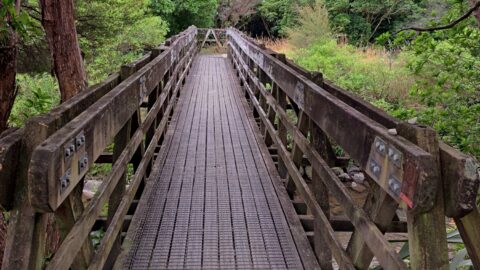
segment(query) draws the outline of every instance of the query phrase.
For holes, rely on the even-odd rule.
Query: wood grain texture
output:
[[[160,169],[152,175],[150,196],[142,197],[143,210],[136,215],[133,222],[138,225],[134,238],[129,240],[129,255],[122,265],[128,269],[157,268],[195,269],[268,268],[303,268],[301,260],[273,186],[249,120],[237,95],[238,87],[229,70],[227,59],[217,56],[200,56],[196,61],[179,100],[179,107],[174,116],[175,129],[170,132],[172,137],[168,147],[162,148],[160,164],[155,166]]]

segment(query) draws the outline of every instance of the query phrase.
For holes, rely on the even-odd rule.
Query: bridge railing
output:
[[[191,27],[184,32],[167,40],[164,44],[134,63],[122,67],[121,72],[111,75],[105,82],[82,93],[58,107],[48,114],[37,117],[29,121],[25,128],[13,132],[0,140],[0,202],[3,209],[11,211],[4,264],[3,269],[41,269],[46,265],[46,269],[103,269],[105,264],[109,265],[119,252],[121,235],[130,209],[136,196],[142,192],[143,181],[148,177],[154,160],[159,150],[180,91],[197,50],[197,28]],[[85,207],[81,199],[85,176],[95,163],[111,163],[112,167],[90,202]],[[52,219],[60,230],[61,244],[46,264],[47,256],[45,249],[46,227]],[[108,204],[108,213],[104,235],[97,248],[93,248],[90,234],[101,212]]]
[[[289,61],[282,55],[269,50],[235,29],[227,29],[229,54],[251,104],[254,115],[260,119],[259,124],[267,145],[275,149],[279,157],[278,168],[281,177],[285,178],[287,189],[292,197],[298,194],[314,217],[313,245],[321,266],[331,270],[332,254],[341,269],[368,268],[374,256],[385,269],[407,269],[406,265],[383,234],[389,229],[399,207],[406,209],[411,265],[413,269],[445,269],[448,265],[445,220],[445,215],[455,219],[474,264],[479,268],[480,241],[479,237],[480,229],[471,225],[480,222],[476,201],[479,184],[478,165],[474,159],[438,141],[436,133],[430,128],[402,123],[344,90],[323,79],[321,74],[308,72]],[[341,147],[367,175],[373,186],[365,205],[359,205],[352,197],[345,186],[331,168],[341,161],[335,155],[330,141]],[[355,228],[347,248],[343,248],[331,224],[329,204],[330,196],[340,203],[346,215]],[[312,175],[308,176],[304,171],[305,163],[312,167]]]

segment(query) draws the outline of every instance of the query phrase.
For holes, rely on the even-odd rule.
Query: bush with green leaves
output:
[[[298,27],[294,26],[286,27],[284,30],[289,38],[289,43],[297,48],[304,48],[309,46],[315,42],[320,42],[331,39],[331,33],[329,23],[328,12],[324,3],[325,1],[317,0],[315,4],[303,6],[299,8],[299,13],[296,20]]]
[[[58,105],[60,100],[60,94],[58,90],[58,86],[55,78],[46,73],[37,75],[18,74],[17,77],[18,93],[9,121],[9,126],[19,127],[23,126],[30,117],[50,111],[52,107]]]
[[[175,34],[185,30],[188,26],[194,25],[200,28],[206,28],[213,27],[215,22],[215,18],[219,2],[218,0],[188,0],[184,1],[164,0],[151,0],[151,8],[154,14],[163,18],[168,22],[170,29],[170,34]]]
[[[169,27],[165,20],[160,17],[152,15],[152,11],[150,7],[150,0],[131,1],[129,0],[93,0],[91,1],[79,1],[76,7],[76,14],[78,18],[77,29],[79,36],[81,48],[85,56],[89,84],[93,84],[99,82],[112,73],[118,71],[121,65],[130,62],[134,60],[143,54],[145,50],[161,44],[164,40],[169,30]]]
[[[286,30],[293,27],[299,23],[297,21],[300,9],[308,4],[312,7],[314,7],[316,2],[315,0],[265,0],[261,2],[258,8],[260,14],[265,20],[269,25],[271,33],[275,36],[287,36]]]
[[[329,11],[332,29],[337,33],[346,34],[351,42],[354,44],[366,45],[376,37],[386,32],[394,30],[410,22],[422,15],[425,4],[429,1],[417,0],[388,0],[384,1],[372,0],[360,0],[354,1],[340,0],[325,0],[327,6]]]
[[[92,55],[87,61],[86,67],[89,78],[89,83],[92,84],[99,82],[106,78],[111,73],[117,72],[122,64],[130,63],[140,57],[147,50],[159,45],[164,41],[168,31],[168,27],[165,21],[158,17],[154,16],[150,16],[137,21],[132,25],[125,28],[117,37],[110,39],[110,42],[105,44],[92,50]]]
[[[422,105],[414,112],[421,122],[433,126],[439,133],[442,139],[454,145],[463,151],[468,152],[480,158],[480,88],[477,84],[480,80],[480,30],[475,20],[471,18],[464,21],[455,27],[444,31],[435,31],[431,33],[422,33],[414,38],[405,49],[409,51],[408,66],[417,80],[411,91],[411,96]],[[452,5],[447,14],[437,23],[443,25],[457,18],[469,8],[469,4],[462,1],[450,1]],[[402,37],[393,42],[398,44]]]
[[[302,66],[308,69],[322,72],[326,78],[333,81],[340,86],[353,92],[396,117],[404,120],[416,117],[420,123],[434,127],[438,132],[441,139],[467,153],[480,157],[480,89],[477,84],[480,79],[480,30],[472,18],[449,30],[418,34],[404,31],[393,39],[391,34],[382,35],[380,39],[394,50],[389,52],[381,48],[370,47],[362,50],[350,45],[339,45],[331,38],[318,38],[304,48],[295,45],[289,56]],[[449,11],[438,24],[445,24],[460,16],[469,6],[463,1],[450,1],[453,3]],[[305,36],[318,30],[303,31],[310,28],[307,23],[302,22],[291,30],[293,40],[302,40],[295,37],[301,35]]]

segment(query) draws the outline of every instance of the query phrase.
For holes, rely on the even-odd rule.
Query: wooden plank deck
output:
[[[293,237],[289,227],[294,227],[286,217],[285,213],[292,213],[293,207],[284,204],[286,193],[278,192],[278,175],[271,173],[272,161],[264,159],[270,157],[262,153],[266,148],[257,144],[258,131],[245,107],[245,101],[231,65],[226,58],[218,55],[198,55],[181,95],[164,143],[156,162],[152,176],[147,182],[146,189],[133,220],[131,228],[125,240],[125,256],[119,258],[124,269],[307,269],[311,263],[304,260],[305,249],[308,245],[306,237]]]

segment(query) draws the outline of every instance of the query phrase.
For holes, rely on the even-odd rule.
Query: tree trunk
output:
[[[54,63],[54,70],[58,80],[61,92],[62,102],[66,101],[88,87],[87,86],[87,80],[81,53],[78,42],[75,24],[73,0],[40,0],[42,11],[42,24],[45,30],[47,39]]]
[[[4,42],[0,42],[0,134],[7,128],[8,119],[12,109],[16,94],[16,82],[15,78],[16,74],[16,61],[18,52],[17,43],[17,34],[11,29],[7,32],[7,37]],[[20,0],[15,0],[14,4],[15,6],[15,10],[18,12],[20,8]],[[11,20],[11,16],[7,15],[4,20],[8,22]],[[3,4],[0,0],[0,8],[3,8]]]
[[[477,21],[479,27],[480,29],[480,9],[476,9],[478,10],[475,10],[473,14]],[[472,7],[476,5],[479,0],[470,0],[470,3]]]

